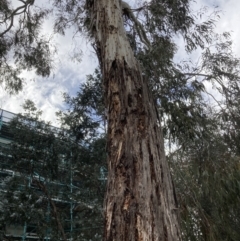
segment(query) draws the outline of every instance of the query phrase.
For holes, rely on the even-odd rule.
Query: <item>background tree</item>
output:
[[[63,156],[67,151],[62,140],[56,138],[54,130],[51,126],[40,121],[40,113],[31,101],[27,101],[24,106],[27,113],[25,116],[19,115],[10,122],[8,129],[12,138],[9,149],[5,149],[1,166],[2,170],[11,170],[15,174],[10,177],[10,181],[6,183],[4,188],[6,192],[2,194],[6,204],[2,209],[3,223],[8,226],[12,224],[22,224],[27,223],[35,227],[40,238],[47,235],[47,229],[52,228],[52,233],[57,239],[61,237],[66,240],[66,236],[62,222],[63,215],[65,214],[57,211],[56,203],[51,199],[54,197],[59,197],[59,189],[68,187],[55,185],[55,188],[49,188],[57,178],[58,175],[64,175]],[[44,226],[47,222],[49,227]]]
[[[87,76],[86,83],[82,84],[76,96],[72,97],[66,93],[64,94],[65,102],[68,106],[67,111],[59,111],[57,114],[61,122],[62,128],[67,128],[71,134],[72,140],[76,143],[81,146],[79,155],[79,161],[75,168],[76,178],[80,180],[84,179],[83,192],[87,194],[82,196],[82,192],[78,195],[75,196],[77,201],[78,199],[91,204],[92,209],[87,208],[78,204],[75,209],[78,211],[75,217],[78,223],[78,230],[84,230],[84,238],[87,240],[100,240],[102,236],[103,222],[103,209],[102,207],[106,183],[107,170],[106,161],[106,143],[105,122],[105,118],[102,87],[101,82],[101,75],[98,69],[91,75]]]
[[[8,127],[8,134],[13,138],[9,149],[2,148],[1,165],[2,173],[12,172],[16,175],[8,175],[1,178],[2,195],[1,210],[1,222],[2,232],[11,225],[27,225],[26,233],[36,233],[39,238],[48,237],[52,240],[66,239],[71,237],[75,240],[98,240],[102,232],[102,206],[105,177],[103,172],[105,166],[104,162],[105,144],[104,138],[96,137],[91,140],[87,137],[90,131],[97,127],[84,121],[77,131],[68,126],[68,129],[58,129],[53,127],[47,123],[42,122],[40,118],[41,112],[37,110],[32,101],[27,101],[24,106],[26,112],[25,115],[19,115],[11,121]],[[85,133],[80,139],[78,133]],[[79,99],[82,95],[79,92]],[[82,138],[86,139],[85,143]]]
[[[182,229],[184,236],[184,240],[239,240],[239,209],[238,205],[240,196],[239,195],[239,155],[231,149],[231,142],[226,142],[225,137],[226,128],[229,124],[227,120],[224,125],[219,116],[219,111],[212,113],[208,112],[208,126],[202,132],[201,138],[197,137],[194,140],[186,141],[184,146],[178,146],[176,150],[169,155],[170,160],[177,191],[180,207],[180,211],[182,223]]]
[[[6,0],[0,2],[0,15],[1,13],[0,22],[0,72],[1,70],[0,82],[9,93],[16,93],[21,90],[22,90],[24,79],[20,74],[25,70],[29,71],[34,69],[36,74],[45,77],[49,75],[53,65],[53,59],[51,54],[55,51],[51,51],[52,47],[50,41],[51,36],[45,36],[40,32],[43,21],[51,11],[42,5],[43,6],[37,6],[34,4],[34,0],[18,1],[13,7],[13,2]]]

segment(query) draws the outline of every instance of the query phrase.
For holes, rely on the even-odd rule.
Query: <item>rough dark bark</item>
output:
[[[105,207],[105,218],[104,241],[158,241],[156,240],[166,241],[181,240],[177,214],[177,210],[173,187],[169,169],[165,158],[163,138],[153,99],[149,93],[147,83],[143,79],[140,68],[134,56],[126,36],[123,25],[121,3],[119,0],[95,0],[91,6],[92,16],[92,32],[96,41],[96,45],[103,75],[108,115],[108,181],[104,207]]]

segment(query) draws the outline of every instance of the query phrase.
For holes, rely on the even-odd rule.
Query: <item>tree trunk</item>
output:
[[[94,0],[91,6],[92,32],[96,41],[96,48],[101,65],[103,76],[108,117],[108,181],[104,207],[105,213],[104,241],[164,241],[181,240],[177,214],[176,201],[170,173],[165,156],[163,139],[153,99],[149,93],[147,83],[142,77],[141,70],[134,56],[126,35],[123,25],[121,2],[117,0]]]

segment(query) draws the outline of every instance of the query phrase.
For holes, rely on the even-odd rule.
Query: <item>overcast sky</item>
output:
[[[22,105],[25,99],[30,99],[34,101],[38,108],[43,111],[43,119],[52,122],[52,124],[57,125],[55,117],[55,112],[64,108],[62,93],[67,92],[73,95],[77,92],[80,85],[86,79],[86,75],[93,73],[98,64],[97,60],[93,51],[85,39],[77,38],[75,43],[72,44],[71,37],[58,37],[55,41],[59,47],[61,45],[61,51],[60,48],[55,63],[53,75],[48,78],[40,78],[35,76],[34,73],[25,73],[25,75],[28,79],[35,78],[35,81],[28,81],[22,92],[17,95],[9,96],[0,86],[0,108],[16,113],[22,112]],[[240,0],[196,0],[196,4],[194,10],[207,5],[210,9],[217,5],[223,12],[221,18],[217,24],[216,31],[220,33],[226,31],[230,31],[232,35],[233,45],[236,56],[240,57],[240,47],[239,43],[240,37],[240,13],[239,15],[240,7]],[[78,45],[83,50],[83,54],[81,63],[73,63],[70,59],[69,53]],[[48,23],[44,25],[44,31],[51,32],[51,25]],[[187,56],[182,56],[183,51],[180,49],[177,56],[185,58]]]

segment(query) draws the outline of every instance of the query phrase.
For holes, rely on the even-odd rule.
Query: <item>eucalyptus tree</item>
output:
[[[39,8],[33,1],[21,1],[23,5],[15,9],[10,8],[9,2],[5,0],[1,6],[2,20],[0,37],[4,47],[1,51],[1,60],[5,67],[1,70],[7,76],[8,86],[13,87],[16,79],[20,83],[17,73],[21,69],[36,69],[36,73],[44,76],[50,74],[51,60],[50,49],[47,41],[42,38],[38,31],[44,17],[51,11],[56,11],[55,28],[56,33],[65,34],[66,29],[72,27],[78,32],[83,33],[89,38],[98,57],[102,74],[105,105],[105,110],[107,117],[107,141],[108,181],[104,207],[105,211],[105,217],[104,240],[182,240],[178,222],[178,210],[170,173],[164,153],[163,135],[160,126],[162,118],[167,114],[167,126],[166,131],[178,137],[183,143],[185,137],[192,138],[199,133],[193,130],[198,126],[198,119],[205,120],[201,114],[201,108],[194,108],[194,105],[204,89],[204,81],[218,82],[223,79],[238,79],[239,65],[232,66],[238,62],[231,56],[229,36],[226,32],[221,36],[213,33],[214,24],[218,16],[217,12],[204,21],[198,22],[196,17],[191,13],[190,0],[164,1],[153,0],[146,2],[138,1],[140,7],[133,9],[128,2],[117,0],[97,0],[76,1],[52,0],[53,5],[48,9]],[[177,34],[182,36],[186,43],[186,52],[190,53],[195,50],[202,49],[202,55],[199,62],[195,63],[188,62],[174,63],[174,58],[177,48],[174,38]],[[15,72],[9,64],[6,57],[11,52],[18,68]],[[19,25],[13,26],[14,19],[19,18]],[[197,120],[191,116],[198,116]]]
[[[229,130],[230,124],[234,119],[226,118],[226,112],[223,116],[218,108],[217,110],[205,111],[208,115],[206,117],[208,123],[205,129],[201,131],[201,136],[196,136],[194,139],[186,140],[183,146],[178,146],[176,150],[169,154],[169,159],[174,174],[173,175],[180,206],[179,206],[181,217],[182,231],[184,240],[210,241],[211,240],[229,240],[239,241],[240,235],[238,228],[240,223],[239,214],[240,210],[238,205],[240,198],[240,189],[239,183],[240,171],[239,167],[240,161],[240,157],[233,144],[235,143],[234,138],[227,134]],[[239,136],[239,131],[234,128],[234,133]]]
[[[36,74],[44,77],[49,76],[52,65],[51,48],[49,44],[49,39],[46,38],[41,34],[40,29],[44,18],[49,14],[50,10],[33,6],[35,0],[19,1],[15,2],[15,6],[13,1],[3,0],[0,4],[0,63],[1,73],[0,82],[9,93],[16,93],[21,90],[22,90],[24,79],[21,75],[22,71],[26,70],[28,71],[35,70]]]
[[[100,240],[102,236],[103,222],[103,212],[102,207],[106,185],[106,142],[105,121],[103,95],[101,83],[101,75],[98,69],[93,74],[88,76],[86,82],[81,85],[77,95],[73,97],[66,93],[64,95],[65,104],[67,104],[67,110],[58,112],[57,115],[61,123],[62,128],[67,128],[71,135],[72,141],[76,144],[81,146],[79,154],[76,150],[74,155],[78,155],[78,161],[77,161],[74,169],[75,175],[75,179],[81,183],[82,187],[81,192],[74,193],[75,200],[80,200],[88,205],[76,205],[75,209],[76,213],[74,217],[74,222],[77,223],[74,233],[78,234],[79,240]]]

